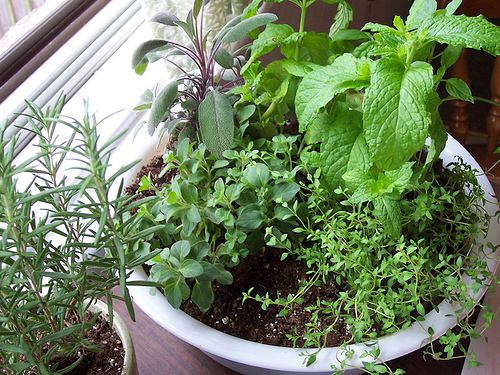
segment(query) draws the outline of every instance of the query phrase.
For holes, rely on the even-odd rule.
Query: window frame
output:
[[[66,0],[57,6],[50,14],[27,29],[14,45],[9,48],[0,55],[0,103],[9,95],[53,53],[72,36],[101,9],[111,1],[109,0]]]
[[[14,91],[7,96],[0,104],[0,121],[5,121],[15,126],[8,126],[7,138],[19,134],[16,154],[21,151],[33,139],[33,134],[24,128],[27,122],[27,118],[21,114],[28,112],[26,100],[32,101],[40,107],[45,107],[51,104],[62,91],[69,101],[78,91],[109,58],[144,21],[139,4],[136,0],[112,0],[104,7],[53,54],[48,57],[29,77],[19,82]]]

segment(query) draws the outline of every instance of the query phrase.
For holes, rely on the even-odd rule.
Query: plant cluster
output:
[[[481,49],[493,55],[500,54],[500,29],[486,20],[483,16],[471,17],[453,15],[461,1],[452,1],[446,9],[436,10],[436,0],[416,0],[412,6],[406,23],[397,15],[394,20],[394,28],[369,22],[363,29],[375,32],[370,39],[357,47],[353,52],[340,56],[330,65],[314,69],[304,77],[299,87],[295,102],[295,106],[300,128],[311,142],[323,141],[320,146],[320,163],[325,183],[333,189],[343,185],[351,191],[353,203],[372,202],[379,218],[395,237],[401,233],[401,197],[417,179],[422,181],[429,166],[437,159],[444,148],[447,136],[438,109],[443,100],[438,96],[437,87],[442,82],[445,71],[457,60],[462,47]],[[466,83],[458,78],[445,80],[450,99],[472,100],[472,96]],[[426,162],[417,169],[411,159],[425,147],[426,138],[430,140]],[[432,64],[436,43],[449,45],[441,54],[439,67],[435,73]]]
[[[154,224],[164,226],[158,234],[160,240],[152,242],[152,249],[160,248],[161,252],[150,261],[150,278],[163,286],[166,297],[174,307],[179,307],[184,300],[190,297],[203,311],[208,310],[213,301],[212,282],[216,281],[223,284],[232,282],[232,275],[226,270],[238,264],[241,259],[265,246],[265,228],[273,226],[283,239],[292,233],[292,229],[298,225],[299,217],[289,213],[302,210],[297,201],[300,188],[295,176],[304,168],[294,162],[298,149],[295,136],[277,135],[271,141],[261,140],[259,145],[249,142],[238,151],[228,150],[224,152],[224,159],[220,160],[208,154],[203,144],[195,148],[186,140],[182,141],[175,151],[168,151],[163,158],[166,164],[164,173],[174,167],[178,172],[171,182],[156,192],[158,200],[148,206],[144,205],[138,210],[138,215],[149,219]],[[144,178],[140,189],[157,189]],[[173,244],[165,248],[165,244]]]
[[[310,278],[293,296],[272,298],[246,293],[244,300],[255,299],[265,308],[272,304],[279,305],[284,316],[308,289],[334,280],[340,291],[336,300],[320,301],[308,308],[313,318],[304,338],[308,347],[323,348],[328,334],[340,319],[348,328],[351,340],[343,344],[345,355],[341,370],[352,353],[347,344],[370,339],[406,328],[444,300],[461,303],[456,318],[461,319],[476,303],[470,293],[478,290],[492,277],[483,255],[497,250],[495,243],[477,248],[477,239],[484,236],[490,219],[484,208],[484,195],[471,169],[461,162],[442,168],[438,159],[448,138],[438,110],[442,102],[450,99],[475,100],[465,82],[455,78],[445,79],[445,72],[456,61],[463,47],[481,49],[495,56],[500,54],[500,29],[482,18],[453,15],[462,1],[456,0],[440,11],[435,0],[415,0],[406,22],[397,16],[392,27],[369,23],[362,31],[346,29],[353,13],[345,0],[324,0],[339,7],[329,34],[305,32],[305,15],[315,0],[288,0],[302,10],[299,31],[256,13],[263,1],[253,0],[241,16],[227,24],[225,36],[237,29],[239,38],[249,33],[253,39],[246,64],[241,68],[242,84],[225,93],[217,91],[201,100],[196,108],[202,143],[180,140],[175,148],[164,155],[165,173],[174,168],[179,174],[163,187],[154,187],[145,176],[140,188],[156,190],[156,200],[140,207],[138,215],[165,228],[151,242],[151,249],[162,251],[150,261],[151,279],[162,284],[169,302],[177,308],[189,296],[205,312],[213,301],[212,282],[231,283],[230,269],[262,246],[283,249],[283,259],[290,255],[308,265]],[[222,115],[215,110],[204,126],[204,107],[224,109],[231,123],[230,143],[216,149],[201,128],[217,125]],[[448,333],[439,339],[444,346],[442,354],[436,349],[433,354],[453,358],[456,349],[465,352],[458,339],[462,336],[476,337],[478,333],[465,319],[460,333]],[[376,346],[365,354],[364,368],[374,374],[391,371],[385,364],[378,364],[380,353]],[[283,57],[265,66],[258,58],[278,49]],[[320,315],[331,317],[331,327],[318,327],[314,320]],[[444,82],[448,97],[441,99],[436,89]],[[314,362],[317,351],[307,354],[307,365]],[[289,131],[293,125],[298,123],[298,134]],[[255,28],[268,24],[260,34]],[[436,54],[437,46],[443,45],[443,51]],[[218,105],[216,97],[226,99]],[[221,46],[215,38],[214,48]]]
[[[18,163],[13,157],[18,137],[6,138],[6,121],[0,128],[0,226],[0,367],[5,374],[35,373],[40,374],[65,374],[78,366],[87,352],[98,351],[99,347],[85,336],[98,318],[97,314],[88,319],[85,314],[98,297],[107,300],[111,320],[113,299],[118,298],[124,300],[132,317],[134,316],[127,280],[132,268],[146,261],[156,254],[146,248],[141,239],[155,232],[159,227],[151,227],[139,232],[141,217],[131,215],[130,210],[143,203],[121,193],[123,184],[119,177],[132,166],[124,166],[110,176],[108,172],[110,153],[117,137],[105,144],[98,144],[97,120],[87,111],[82,122],[59,115],[64,102],[62,96],[55,106],[44,111],[29,102],[32,113],[30,120],[31,130],[36,138],[37,152],[27,160]],[[80,172],[71,177],[65,169],[66,161],[73,159],[74,170]],[[63,139],[58,135],[62,128],[70,132],[69,138]],[[121,296],[115,295],[112,289],[118,285]]]
[[[300,244],[283,241],[269,227],[266,242],[270,246],[283,248],[284,256],[291,256],[306,263],[310,269],[310,279],[302,285],[292,300],[280,297],[272,299],[267,296],[252,295],[251,291],[244,297],[260,302],[264,308],[272,304],[281,306],[281,315],[286,316],[305,292],[319,283],[334,280],[340,291],[336,297],[329,301],[322,300],[306,308],[315,316],[329,317],[332,324],[324,328],[311,323],[305,337],[305,347],[323,348],[331,331],[339,321],[347,325],[351,339],[343,344],[364,342],[407,328],[415,321],[422,321],[427,313],[443,301],[460,303],[459,316],[470,312],[476,304],[473,296],[486,283],[491,275],[486,264],[486,255],[492,245],[481,247],[478,254],[476,239],[486,236],[490,217],[483,208],[484,194],[472,171],[460,161],[450,166],[450,170],[429,171],[424,183],[415,185],[402,202],[403,235],[397,238],[392,237],[368,202],[353,203],[347,189],[337,188],[332,195],[311,182],[307,204],[309,211],[308,219],[293,231],[307,237]],[[457,340],[445,348],[445,357],[454,356],[456,348],[467,353]],[[462,332],[454,335],[476,335],[483,327],[475,329],[472,324],[464,324]],[[468,286],[463,283],[464,277],[473,280]],[[466,185],[471,192],[467,195],[461,190]],[[312,352],[309,357],[315,358],[317,352]],[[291,341],[299,339],[290,334]]]
[[[297,32],[289,24],[270,24],[260,33],[250,46],[250,57],[240,72],[245,84],[235,88],[230,91],[240,97],[236,105],[237,109],[239,105],[250,104],[256,108],[256,113],[251,122],[259,136],[270,138],[277,133],[279,125],[284,124],[286,120],[295,116],[295,109],[294,102],[299,84],[304,76],[313,69],[330,64],[340,53],[353,51],[354,45],[345,41],[353,38],[353,34],[364,37],[362,33],[352,30],[344,30],[352,19],[352,9],[346,1],[340,0],[322,0],[329,4],[337,4],[337,14],[331,28],[330,33],[312,32],[305,31],[305,21],[308,9],[317,0],[287,0],[300,8],[300,23]],[[281,53],[282,59],[275,59],[265,66],[258,58],[277,50]],[[264,1],[254,0],[247,9],[247,13],[254,13]],[[272,3],[281,3],[285,0],[279,0]]]
[[[170,27],[180,27],[191,42],[186,46],[174,41],[156,39],[147,41],[138,46],[133,56],[132,64],[137,74],[143,74],[151,60],[164,59],[178,68],[182,74],[174,81],[168,84],[153,98],[152,92],[146,93],[145,102],[138,108],[150,110],[148,128],[151,135],[160,123],[164,124],[163,130],[172,133],[177,129],[180,139],[188,137],[193,141],[202,141],[210,152],[221,158],[223,152],[233,146],[234,134],[234,126],[232,102],[227,92],[239,75],[238,70],[240,62],[236,57],[245,50],[245,46],[235,49],[230,46],[244,39],[248,33],[277,19],[274,14],[256,14],[234,17],[213,38],[212,42],[208,43],[209,31],[204,30],[203,17],[206,1],[196,0],[185,21],[180,20],[173,14],[164,11],[153,17],[150,21]],[[185,56],[194,63],[197,69],[195,72],[188,72],[170,58],[179,54]],[[228,71],[233,75],[228,79],[229,74],[223,74]]]

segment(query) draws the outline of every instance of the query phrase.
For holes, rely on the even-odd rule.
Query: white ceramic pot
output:
[[[123,366],[122,375],[138,375],[138,371],[133,343],[126,324],[120,316],[113,310],[113,328],[118,335],[123,345],[124,351],[124,362]],[[89,310],[92,312],[101,312],[101,314],[105,319],[109,321],[108,316],[108,308],[106,304],[98,300]]]
[[[324,349],[318,354],[316,363],[306,368],[303,363],[303,358],[298,355],[304,350],[260,344],[231,336],[204,325],[181,311],[171,307],[159,290],[153,296],[148,288],[140,287],[132,287],[131,292],[137,305],[152,319],[171,333],[203,351],[208,355],[225,366],[246,375],[297,375],[302,374],[331,375],[331,364],[339,363],[337,357],[342,355],[338,347]],[[386,361],[403,356],[420,348],[428,343],[427,327],[433,327],[436,339],[457,323],[453,313],[458,306],[443,302],[439,306],[439,314],[434,310],[426,315],[424,322],[416,323],[400,332],[379,338],[378,342],[381,352],[381,360]],[[445,165],[455,160],[455,155],[460,155],[464,161],[480,172],[478,179],[485,192],[487,200],[486,208],[492,216],[498,208],[491,185],[478,164],[466,150],[454,138],[450,137],[441,156]],[[362,367],[360,356],[367,348],[363,343],[350,346],[356,353],[347,363],[353,367]],[[485,242],[498,243],[500,234],[497,223],[492,219],[489,232]],[[142,269],[138,267],[133,274],[131,280],[146,280],[147,276]],[[494,259],[489,259],[488,264],[490,270],[495,271],[497,263]],[[485,294],[486,286],[475,295],[477,301]],[[134,144],[128,144],[129,152],[134,153]],[[348,374],[360,373],[356,369],[347,371]],[[136,171],[131,171],[130,181]]]

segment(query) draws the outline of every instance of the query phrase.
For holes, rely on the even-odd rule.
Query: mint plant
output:
[[[472,101],[472,96],[466,83],[458,79],[443,79],[445,72],[457,59],[462,47],[481,49],[495,56],[500,54],[500,29],[481,16],[473,17],[453,15],[461,1],[452,1],[446,9],[438,10],[435,0],[415,0],[405,23],[398,15],[394,20],[394,27],[369,23],[362,29],[373,32],[372,36],[353,51],[339,57],[328,66],[316,68],[306,75],[299,86],[295,103],[300,129],[311,142],[318,142],[321,134],[324,140],[320,147],[320,162],[325,183],[333,189],[345,185],[352,193],[352,203],[372,202],[376,213],[396,238],[401,232],[401,209],[400,200],[404,192],[412,189],[443,150],[447,137],[438,109],[443,100],[456,99]],[[427,150],[427,162],[416,170],[414,160],[422,150]],[[441,99],[436,88],[444,81],[449,97]],[[437,43],[448,45],[439,56],[433,56]],[[435,72],[430,62],[440,56],[440,66]],[[430,145],[426,146],[426,139],[430,139]]]
[[[86,353],[100,351],[99,343],[92,343],[86,335],[99,316],[85,317],[90,305],[102,298],[107,302],[111,321],[113,300],[117,298],[124,300],[132,319],[136,319],[128,289],[131,270],[157,254],[144,246],[143,239],[153,235],[158,226],[139,230],[142,217],[130,215],[130,210],[145,202],[133,202],[133,197],[121,194],[121,175],[132,166],[127,164],[112,174],[108,173],[110,153],[118,136],[104,144],[98,143],[97,120],[87,110],[82,121],[59,115],[65,101],[61,97],[55,106],[44,111],[31,103],[30,129],[35,135],[37,151],[26,160],[20,161],[13,158],[18,137],[7,139],[7,121],[0,126],[0,232],[2,239],[0,246],[0,367],[3,374],[65,374],[76,368],[82,361]],[[66,162],[72,158],[74,169],[82,172],[72,179],[65,169]],[[63,128],[70,131],[69,139],[61,139],[58,131]],[[25,186],[20,185],[23,177],[30,182]],[[112,289],[119,285],[119,296]],[[149,281],[138,285],[155,285]]]
[[[299,7],[301,12],[299,30],[294,30],[290,25],[274,23],[267,25],[264,31],[259,34],[250,47],[250,57],[241,70],[241,74],[245,81],[243,85],[232,90],[232,92],[241,96],[236,106],[251,104],[256,110],[252,123],[259,136],[271,137],[277,133],[277,126],[285,123],[286,119],[294,116],[294,101],[298,86],[303,77],[310,71],[320,66],[328,65],[338,54],[354,50],[354,44],[345,41],[342,33],[352,19],[352,9],[346,1],[331,0],[323,2],[330,4],[337,4],[337,15],[329,33],[305,32],[305,21],[308,9],[317,0],[288,0],[287,2]],[[283,58],[272,61],[266,67],[259,61],[261,57],[270,53],[278,49]],[[257,8],[264,1],[254,1],[247,7],[247,12],[256,12]],[[363,33],[357,33],[355,39],[364,38]],[[281,3],[285,0],[269,2]]]
[[[181,139],[185,137],[203,142],[208,150],[220,158],[225,150],[230,149],[233,144],[234,132],[234,115],[231,101],[226,91],[233,85],[232,81],[238,77],[238,60],[234,57],[242,52],[240,48],[232,52],[231,45],[244,39],[249,32],[276,20],[277,16],[270,14],[258,14],[247,17],[237,16],[227,23],[213,39],[210,45],[207,40],[210,30],[204,30],[203,19],[206,2],[202,0],[195,0],[186,20],[181,22],[174,14],[166,12],[159,13],[150,20],[168,27],[180,27],[189,39],[191,44],[183,45],[174,41],[156,39],[147,41],[138,46],[133,56],[132,63],[133,67],[138,74],[143,74],[151,60],[164,59],[180,70],[181,74],[175,81],[168,84],[153,98],[150,91],[140,109],[150,109],[148,124],[149,133],[153,134],[160,123],[164,124],[163,132],[173,133],[176,129]],[[195,64],[197,71],[191,72],[185,70],[170,58],[177,55],[183,55]],[[224,74],[227,69],[234,76],[227,82]]]

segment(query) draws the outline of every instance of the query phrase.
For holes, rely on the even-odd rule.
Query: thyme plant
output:
[[[159,229],[154,226],[139,232],[140,216],[131,216],[130,210],[142,203],[122,193],[123,182],[119,177],[133,165],[125,165],[112,175],[109,171],[110,153],[115,142],[122,134],[103,144],[99,140],[97,119],[85,109],[84,119],[80,121],[60,115],[64,100],[61,96],[55,106],[44,111],[31,103],[27,103],[32,111],[29,121],[36,140],[36,152],[24,162],[14,159],[14,151],[19,137],[6,138],[7,121],[0,126],[0,314],[0,372],[6,374],[64,374],[78,366],[87,351],[99,351],[99,345],[86,339],[86,333],[99,316],[86,316],[90,305],[99,298],[107,301],[111,319],[113,299],[123,299],[133,320],[134,313],[127,280],[131,269],[155,256],[142,241]],[[69,137],[62,139],[59,133],[64,130],[69,131]],[[69,161],[72,166],[73,178],[66,168]],[[120,295],[114,295],[114,286],[119,286]],[[63,360],[70,364],[62,367]]]

